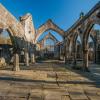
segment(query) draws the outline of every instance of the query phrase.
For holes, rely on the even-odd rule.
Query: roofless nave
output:
[[[1,66],[12,63],[13,65],[13,70],[18,71],[20,70],[20,63],[25,63],[26,66],[28,66],[32,63],[34,63],[39,59],[45,58],[46,57],[50,57],[56,59],[62,60],[66,63],[65,64],[73,65],[73,68],[77,68],[77,62],[81,61],[80,62],[84,65],[80,68],[83,69],[85,71],[89,71],[88,68],[89,61],[91,61],[91,60],[96,63],[100,63],[100,30],[93,29],[96,24],[100,25],[100,2],[98,2],[85,16],[82,12],[79,19],[66,31],[63,30],[58,26],[51,20],[50,19],[45,23],[43,24],[37,29],[34,28],[34,23],[33,23],[31,14],[27,14],[24,16],[20,17],[20,18],[19,22],[6,8],[5,9],[1,3],[0,6],[0,33],[3,34],[5,33],[3,32],[8,32],[11,40],[11,44],[10,42],[5,43],[3,40],[0,44],[1,46],[0,50],[1,56],[0,61],[1,59]],[[44,37],[43,38],[42,40],[38,41],[39,37],[45,32],[50,30],[52,30],[56,32],[62,36],[63,40],[64,41],[60,42],[50,33]],[[46,45],[45,47],[45,42],[47,39],[51,39],[54,43],[53,45]],[[90,37],[91,37],[93,41],[92,43],[88,42],[89,38]],[[80,37],[81,43],[76,39],[79,37]]]

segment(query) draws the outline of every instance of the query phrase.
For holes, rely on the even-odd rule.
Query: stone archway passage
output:
[[[82,46],[83,58],[83,69],[86,69],[88,72],[88,50],[87,43],[88,39],[91,29],[92,28],[94,24],[100,24],[100,2],[98,2],[86,15],[80,16],[80,18],[75,22],[77,23],[75,23],[66,31],[65,32],[65,37],[67,38],[73,36],[74,36],[74,34],[78,33],[81,37],[82,42]],[[71,39],[70,41],[72,41]]]
[[[28,41],[25,39],[24,30],[24,29],[21,23],[18,21],[17,20],[13,15],[10,14],[12,13],[8,13],[10,12],[5,9],[7,8],[4,8],[0,3],[0,28],[3,29],[7,29],[9,32],[12,39],[13,37],[13,40],[17,43],[15,44],[19,47],[22,47],[22,43],[21,45],[22,39],[24,39],[24,41]]]
[[[26,39],[23,25],[20,23],[22,22],[20,22],[7,10],[5,9],[7,8],[3,7],[0,3],[0,29],[6,29],[9,33],[11,39],[14,47],[14,53],[15,59],[14,66],[14,70],[19,70],[19,52],[20,52],[22,48],[27,48],[26,43],[27,45],[27,39]]]

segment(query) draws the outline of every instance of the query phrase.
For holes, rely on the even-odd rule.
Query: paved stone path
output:
[[[25,66],[21,67],[22,70],[18,72],[16,72],[8,70],[0,70],[0,100],[100,100],[100,69],[99,65],[91,65],[91,69],[90,67],[91,73],[84,72],[75,70],[73,70],[69,67],[65,66],[63,63],[59,63],[54,61],[53,63],[49,62],[42,63],[38,63],[30,66],[28,69]],[[23,69],[27,69],[27,70],[23,70]]]

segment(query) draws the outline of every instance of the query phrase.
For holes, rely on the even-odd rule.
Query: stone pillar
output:
[[[28,66],[29,66],[29,54],[26,50],[25,52],[25,65]]]
[[[84,49],[86,50],[83,50],[83,70],[89,72],[88,65],[88,49]]]
[[[57,60],[60,60],[60,47],[61,46],[57,45],[55,53],[55,58],[57,58]]]
[[[77,55],[75,50],[73,53],[73,68],[76,68],[77,59]]]
[[[77,58],[77,52],[76,47],[77,49],[76,43],[73,43],[73,68],[76,68]]]
[[[68,62],[68,52],[67,43],[65,41],[65,49],[64,47],[65,51],[64,49],[65,53],[65,64],[69,63]]]
[[[22,49],[20,56],[20,62],[23,63],[24,63],[24,55],[25,55],[23,50]]]
[[[14,65],[13,70],[15,71],[19,71],[20,70],[19,65],[19,57],[18,53],[15,53],[14,56]]]
[[[35,56],[33,52],[31,55],[31,63],[35,63]]]
[[[98,62],[96,60],[97,55],[96,57],[97,54],[96,53],[96,43],[94,43],[94,63]]]
[[[69,61],[68,60],[68,51],[66,51],[65,54],[65,63],[66,65]]]
[[[58,53],[59,52],[58,58],[60,61],[61,57],[60,59],[61,55],[61,48],[59,44],[59,49]]]

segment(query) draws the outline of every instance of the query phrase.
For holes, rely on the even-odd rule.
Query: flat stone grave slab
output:
[[[53,83],[44,83],[43,86],[44,89],[59,89],[59,87],[55,81],[54,85]]]
[[[53,92],[45,92],[45,100],[61,100],[61,94],[59,92],[55,92],[51,91]]]
[[[71,100],[88,100],[88,99],[83,90],[79,87],[69,87],[67,88],[70,96]]]
[[[92,90],[85,90],[85,92],[86,94],[89,99],[90,100],[100,100],[100,95],[98,95],[98,91]],[[99,92],[100,92],[100,91],[99,90]]]
[[[16,97],[6,96],[0,96],[0,100],[28,100],[25,98]]]
[[[64,100],[65,97],[68,98],[69,94],[68,91],[65,90],[67,89],[61,88],[57,89],[46,89],[44,90],[45,100]],[[68,99],[66,99],[66,100],[67,100]]]

